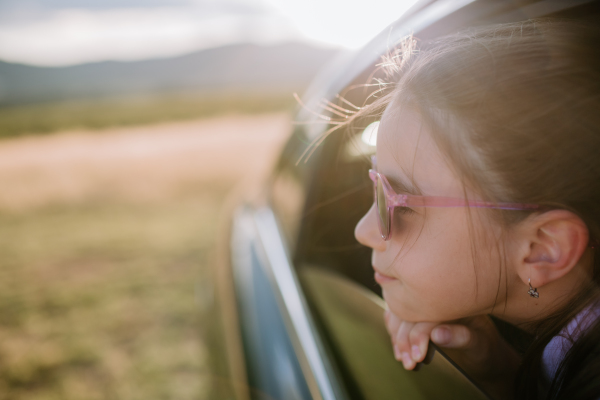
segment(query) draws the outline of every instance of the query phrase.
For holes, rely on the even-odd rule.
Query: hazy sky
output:
[[[238,42],[273,43],[289,40],[303,40],[327,46],[359,47],[399,17],[416,0],[0,0],[0,60],[40,65],[65,65],[104,60],[131,60],[179,55],[200,49]]]

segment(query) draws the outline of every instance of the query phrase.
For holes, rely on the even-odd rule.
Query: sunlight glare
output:
[[[344,46],[348,48],[357,48],[365,44],[377,34],[399,18],[417,0],[372,0],[352,3],[351,7],[346,0],[306,0],[300,1],[278,0],[265,0],[279,10],[296,24],[297,28],[308,38],[315,41]]]
[[[363,132],[361,136],[361,140],[367,145],[375,147],[377,142],[377,135],[380,122],[379,120],[368,125]]]

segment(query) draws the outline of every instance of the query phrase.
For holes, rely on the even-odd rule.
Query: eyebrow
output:
[[[385,176],[395,192],[399,194],[422,195],[421,191],[417,186],[410,183],[405,183],[403,180],[391,177]]]

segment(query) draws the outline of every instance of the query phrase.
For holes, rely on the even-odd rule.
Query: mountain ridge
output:
[[[0,106],[93,98],[167,94],[187,92],[196,93],[221,91],[238,92],[276,93],[303,90],[321,67],[337,53],[338,49],[318,48],[295,42],[290,42],[276,45],[264,46],[253,44],[235,44],[203,50],[171,58],[159,58],[137,61],[106,61],[59,67],[41,67],[0,61]]]

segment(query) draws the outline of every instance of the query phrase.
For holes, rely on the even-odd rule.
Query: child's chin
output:
[[[418,313],[412,310],[403,303],[398,301],[399,300],[392,295],[386,297],[386,292],[384,289],[383,293],[383,297],[387,304],[391,312],[400,319],[404,321],[414,321],[415,318],[418,318]]]
[[[440,316],[431,315],[430,310],[422,309],[414,309],[416,308],[406,303],[399,301],[398,298],[392,295],[386,296],[385,290],[383,293],[383,297],[387,304],[390,311],[401,320],[415,323],[422,322],[443,321],[447,319],[438,319]]]

